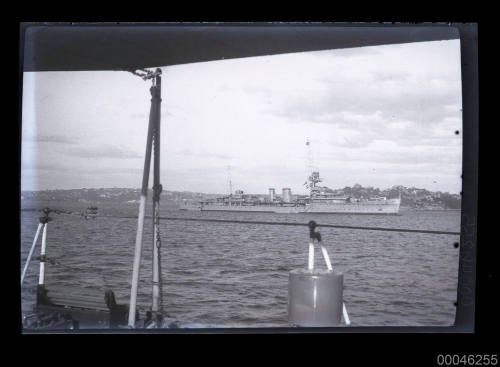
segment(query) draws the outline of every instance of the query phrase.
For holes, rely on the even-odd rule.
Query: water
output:
[[[291,269],[307,267],[308,231],[305,227],[162,220],[161,225],[164,311],[179,322],[227,327],[287,327],[288,274]],[[339,229],[319,227],[335,269],[344,272],[344,297],[352,326],[447,326],[454,324],[458,272],[459,250],[453,246],[460,236]],[[53,214],[47,230],[47,256],[63,265],[47,265],[46,285],[93,289],[103,292],[106,287],[114,291],[118,302],[128,303],[137,223],[136,219],[100,218],[86,221],[77,216]],[[191,212],[162,209],[161,215],[171,217],[194,217],[262,221],[307,222],[312,219],[321,224],[329,224],[451,231],[460,231],[460,213],[456,211],[402,211],[400,216],[355,215]],[[151,303],[152,221],[146,220],[138,299],[139,310],[147,310]],[[21,262],[23,267],[38,224],[38,212],[21,212]],[[32,260],[22,291],[22,312],[30,313],[33,307],[38,276],[38,260]],[[135,214],[137,203],[119,208],[100,208],[100,214]],[[317,249],[315,266],[325,268],[324,260]],[[34,257],[39,256],[39,242]]]

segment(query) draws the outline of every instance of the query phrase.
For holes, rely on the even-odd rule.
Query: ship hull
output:
[[[197,210],[206,211],[213,211],[236,212],[250,212],[273,213],[284,213],[288,214],[293,213],[298,213],[300,212],[298,207],[292,207],[270,206],[265,206],[257,205],[249,206],[231,205],[233,206],[225,205],[206,205]]]
[[[257,212],[296,214],[294,213],[336,214],[399,214],[400,199],[390,199],[382,202],[364,202],[342,203],[313,203],[300,206],[286,206],[254,205],[233,205],[207,204],[200,206],[183,207],[182,210],[208,211],[231,212]]]
[[[364,202],[342,203],[329,203],[327,204],[317,203],[308,204],[303,212],[308,213],[339,213],[362,214],[399,214],[400,200],[398,199],[393,199],[391,200],[387,200],[381,203],[379,202]]]

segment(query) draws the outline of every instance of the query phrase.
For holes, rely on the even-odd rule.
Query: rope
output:
[[[156,225],[156,236],[157,240],[155,244],[153,244],[157,247],[158,251],[157,256],[158,254],[158,276],[159,300],[159,311],[162,312],[163,308],[163,291],[162,272],[162,268],[161,263],[162,265],[161,256],[161,244],[160,227],[159,223],[160,221],[159,210],[157,209],[155,214],[155,218],[154,218]]]
[[[74,215],[83,217],[86,219],[93,216],[96,217],[95,213],[97,213],[97,210],[87,210],[89,209],[82,211],[70,211],[58,209],[44,208],[45,209],[27,208],[22,208],[21,211],[40,211],[49,221],[53,219],[49,216],[50,213],[61,214]]]
[[[158,249],[158,280],[159,296],[160,294],[159,301],[159,311],[162,312],[163,308],[163,293],[162,268],[161,247],[161,242],[160,229],[159,222],[160,218],[157,210],[155,221],[156,219],[157,227],[156,225],[157,233],[157,240],[155,244],[155,245]]]
[[[159,281],[159,285],[158,283],[160,297],[159,298],[159,312],[163,311],[163,306],[164,302],[163,297],[163,290],[162,271],[161,250],[161,241],[159,235],[159,230],[158,233],[158,239],[157,243],[158,251],[158,263]]]
[[[350,229],[359,230],[382,231],[402,232],[413,233],[437,234],[446,235],[460,235],[460,232],[440,231],[426,230],[393,228],[373,227],[351,226],[327,224],[317,224],[317,226],[327,228]],[[305,223],[277,222],[263,221],[228,220],[218,219],[194,218],[165,217],[161,217],[161,219],[169,220],[200,221],[206,222],[227,223],[249,224],[270,225],[302,226],[309,226]]]
[[[413,229],[397,228],[375,227],[353,226],[326,224],[317,224],[319,227],[343,229],[363,230],[376,231],[387,231],[409,233],[437,234],[440,235],[460,235],[460,232],[448,231],[427,230]],[[308,223],[279,222],[263,221],[232,220],[218,219],[198,218],[166,217],[161,217],[159,219],[175,221],[175,220],[182,221],[194,221],[207,222],[224,223],[247,224],[272,225],[295,226],[308,226]],[[96,217],[103,218],[132,219],[137,219],[137,216],[128,216],[106,215],[100,215]],[[151,216],[146,215],[145,218],[151,219]]]

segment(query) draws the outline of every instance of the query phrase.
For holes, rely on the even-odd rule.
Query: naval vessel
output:
[[[308,176],[307,186],[310,190],[310,195],[292,195],[290,188],[283,188],[281,196],[276,195],[274,188],[270,188],[268,195],[256,195],[246,194],[241,190],[236,190],[235,193],[213,199],[200,201],[196,203],[190,203],[186,201],[181,205],[180,210],[215,211],[261,212],[282,213],[339,213],[362,214],[398,214],[402,196],[390,199],[382,196],[367,198],[356,198],[334,194],[328,187],[317,185],[322,181],[318,171],[314,171]]]

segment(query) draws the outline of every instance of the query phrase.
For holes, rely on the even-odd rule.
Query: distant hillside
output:
[[[21,208],[37,208],[54,205],[58,207],[69,209],[80,210],[92,205],[108,208],[131,208],[135,211],[140,198],[141,189],[117,188],[102,188],[94,189],[91,188],[87,189],[54,190],[32,191],[23,191],[21,194]],[[188,192],[162,191],[160,199],[162,208],[177,209],[184,200],[196,201],[217,196],[216,195]],[[149,190],[148,197],[152,198],[152,190]],[[151,200],[148,200],[148,205],[150,205]]]
[[[461,196],[457,194],[451,194],[447,192],[432,192],[428,190],[414,187],[394,186],[390,189],[382,190],[371,187],[364,187],[358,184],[357,184],[352,187],[345,187],[342,189],[330,190],[334,193],[341,195],[351,196],[357,198],[366,198],[378,196],[384,196],[390,198],[397,198],[401,193],[401,206],[419,209],[461,209]]]
[[[95,189],[91,188],[85,189],[55,190],[31,191],[24,191],[21,193],[22,199],[54,200],[63,201],[77,201],[86,203],[103,202],[122,202],[138,200],[140,196],[141,189],[119,188],[99,188]],[[196,199],[208,197],[215,197],[216,195],[188,192],[164,191],[161,194],[161,200],[171,201],[176,202],[185,199]],[[152,195],[152,190],[149,190],[149,195]]]
[[[90,205],[136,203],[140,197],[140,189],[118,188],[86,188],[84,189],[59,190],[25,191],[21,192],[21,201],[22,207],[32,207],[40,203],[54,202],[82,206]],[[390,198],[397,197],[401,192],[402,206],[418,209],[461,209],[461,196],[456,194],[450,194],[446,192],[432,192],[428,190],[412,187],[394,186],[390,189],[382,190],[371,187],[364,187],[356,183],[354,186],[340,189],[330,189],[332,193],[359,198],[367,198],[379,196],[384,196]],[[219,196],[215,194],[206,194],[197,192],[177,191],[164,191],[161,195],[161,202],[163,206],[177,208],[184,200],[193,202],[213,198]],[[150,198],[153,193],[150,189]]]

